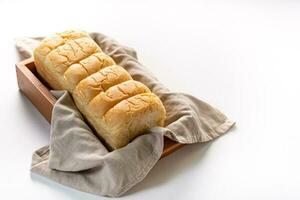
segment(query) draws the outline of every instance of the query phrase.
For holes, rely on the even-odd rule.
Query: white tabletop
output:
[[[11,1],[1,0],[0,5],[0,20],[1,24],[0,39],[1,75],[0,121],[1,127],[0,152],[0,183],[1,199],[69,199],[100,199],[98,197],[70,189],[30,173],[31,154],[36,149],[49,143],[49,125],[25,97],[20,94],[17,87],[14,64],[18,61],[13,41],[14,37],[45,35],[71,28],[77,28],[89,31],[100,31],[137,50],[140,61],[150,69],[170,89],[192,94],[217,107],[238,123],[236,129],[211,143],[203,144],[189,145],[159,162],[143,181],[130,191],[123,199],[221,199],[226,200],[251,199],[300,199],[300,193],[300,133],[299,129],[300,111],[300,2],[294,1],[277,2],[267,1],[233,1],[225,3],[215,1],[192,1],[186,0],[179,3],[173,0],[167,1],[119,1],[115,0],[103,1],[64,2],[60,1]]]

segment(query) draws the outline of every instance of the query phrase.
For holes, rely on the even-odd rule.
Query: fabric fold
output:
[[[86,124],[82,116],[76,107],[70,95],[67,91],[54,91],[55,96],[59,97],[53,109],[51,124],[50,143],[50,147],[46,146],[38,150],[33,154],[31,171],[51,179],[64,185],[86,192],[99,195],[119,196],[143,179],[159,159],[163,150],[163,131],[159,128],[148,129],[149,133],[139,136],[126,146],[120,149],[110,152],[105,147]]]

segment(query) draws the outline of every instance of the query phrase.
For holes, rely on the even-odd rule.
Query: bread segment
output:
[[[37,71],[41,76],[53,89],[60,90],[67,90],[71,93],[76,105],[85,118],[99,137],[104,140],[110,150],[120,148],[126,145],[137,136],[144,133],[146,129],[157,126],[163,126],[166,113],[163,105],[159,98],[154,94],[143,84],[137,81],[133,80],[129,73],[123,67],[116,65],[113,59],[107,55],[103,53],[99,46],[92,40],[86,32],[73,30],[59,33],[44,39],[34,51],[34,59]]]
[[[61,33],[57,33],[42,40],[38,47],[35,50],[34,55],[36,55],[41,58],[40,59],[40,60],[44,60],[47,55],[53,50],[60,46],[65,44],[67,41],[75,39],[84,37],[88,37],[88,35],[86,32],[80,31],[76,31],[72,30],[70,31],[63,32]]]
[[[100,53],[96,53],[82,60],[78,63],[73,64],[66,70],[64,74],[64,78],[68,84],[68,91],[73,91],[78,83],[85,78],[94,73],[95,73],[101,69],[115,64],[115,62],[110,57],[105,54],[101,52]]]
[[[106,131],[103,135],[104,139],[110,144],[113,149],[123,146],[130,142],[135,136],[135,132],[140,132],[149,128],[157,126],[163,126],[165,118],[165,110],[163,109],[163,105],[159,98],[153,93],[142,93],[144,94],[139,94],[122,101],[109,110],[103,117],[103,120],[106,125]]]
[[[67,85],[63,78],[60,74],[55,71],[58,69],[53,67],[61,65],[63,69],[59,69],[58,71],[62,71],[69,66],[63,65],[67,58],[63,58],[63,56],[57,54],[57,49],[60,48],[68,43],[73,43],[74,44],[73,40],[76,40],[82,38],[87,38],[86,42],[80,42],[83,43],[90,42],[93,46],[97,48],[96,52],[97,51],[101,51],[100,47],[90,38],[86,32],[80,31],[71,30],[60,33],[57,33],[53,35],[42,40],[40,44],[36,47],[33,54],[36,67],[37,71],[48,84],[54,89],[60,90],[64,89],[68,89]],[[86,47],[89,45],[83,44],[81,47],[76,47],[82,50],[82,46]],[[64,54],[71,51],[70,50],[66,52],[62,50]],[[50,53],[50,59],[48,58]],[[57,56],[53,55],[52,54],[56,54]]]
[[[114,85],[104,92],[100,92],[96,97],[91,100],[88,106],[88,110],[92,113],[94,113],[95,117],[102,118],[105,113],[114,106],[120,102],[135,95],[143,93],[150,93],[151,91],[143,84],[139,82],[132,80],[128,80],[130,81],[123,82],[117,85]]]
[[[76,87],[73,93],[73,97],[77,103],[82,105],[83,106],[87,105],[93,98],[101,92],[105,91],[109,88],[115,85],[128,80],[132,79],[131,77],[125,69],[117,65],[113,65],[105,68],[91,75],[79,82],[79,83]]]
[[[57,33],[55,34],[57,35],[64,39],[64,40],[68,40],[80,38],[85,37],[89,37],[88,33],[84,31],[74,30],[68,30],[63,32]]]
[[[63,45],[58,47],[50,52],[46,57],[44,61],[46,65],[50,66],[53,71],[53,72],[58,74],[58,76],[63,74],[67,69],[69,66],[82,60],[97,52],[99,52],[102,50],[97,46],[98,45],[89,38],[85,37],[86,38],[80,38],[72,40],[69,40],[68,42]]]

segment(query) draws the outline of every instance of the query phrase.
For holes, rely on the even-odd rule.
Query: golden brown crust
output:
[[[78,83],[82,80],[90,75],[95,73],[104,68],[115,64],[115,62],[110,57],[105,54],[101,52],[100,53],[98,52],[82,60],[77,63],[73,64],[66,70],[64,74],[64,78],[68,84],[67,88],[69,91],[73,91]]]
[[[131,79],[133,79],[131,77],[125,69],[117,65],[114,65],[107,67],[91,75],[79,82],[79,84],[78,84],[73,92],[73,97],[83,106],[87,105],[93,98],[101,92],[105,91],[109,88],[115,85]]]
[[[88,57],[94,53],[101,52],[100,48],[89,36],[86,32],[80,31],[74,31],[72,30],[61,33],[57,33],[41,41],[40,45],[34,50],[34,58],[38,73],[42,74],[41,75],[53,89],[66,89],[70,90],[67,83],[64,79],[63,74],[67,69],[71,65],[83,59]]]
[[[132,139],[141,134],[148,128],[156,126],[162,126],[166,115],[164,107],[159,98],[149,90],[146,86],[139,82],[132,80],[132,78],[126,70],[120,66],[116,65],[112,58],[102,52],[99,46],[90,38],[86,32],[78,31],[66,31],[66,32],[54,34],[52,37],[45,38],[35,50],[34,55],[35,64],[38,72],[53,89],[62,89],[67,90],[71,93],[78,108],[90,124],[96,131],[99,137],[104,139],[110,149],[116,149],[124,146],[129,143]]]
[[[131,80],[129,80],[113,86],[108,89],[104,92],[101,92],[90,101],[89,104],[88,108],[90,112],[94,112],[96,117],[97,117],[101,118],[106,112],[114,106],[122,101],[138,94],[146,93],[150,93],[151,91],[143,84],[137,81]]]
[[[166,114],[161,101],[155,94],[151,93],[142,93],[129,98],[120,102],[113,107],[103,116],[103,120],[106,125],[106,131],[108,132],[103,134],[104,139],[110,144],[113,149],[126,145],[126,144],[137,136],[133,133],[139,132],[141,133],[149,128],[157,126],[163,126]]]
[[[65,45],[60,46],[53,50],[46,56],[44,61],[45,65],[50,66],[54,73],[57,73],[58,76],[63,74],[67,69],[69,66],[82,60],[88,57],[97,52],[101,51],[97,44],[90,38],[86,37],[82,38],[75,39],[69,40],[64,44]]]

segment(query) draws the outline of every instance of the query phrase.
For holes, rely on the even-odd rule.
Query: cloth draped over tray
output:
[[[50,144],[37,150],[33,153],[31,171],[42,176],[46,177],[59,183],[82,191],[98,195],[103,195],[115,197],[120,196],[123,194],[143,179],[156,163],[159,159],[163,150],[163,135],[177,142],[186,144],[204,142],[209,141],[227,132],[235,123],[230,120],[223,114],[215,108],[191,95],[180,93],[175,93],[170,91],[158,81],[152,73],[138,61],[136,52],[131,48],[122,45],[110,38],[100,33],[90,33],[91,37],[96,41],[103,51],[114,59],[117,64],[125,68],[135,80],[142,82],[152,90],[162,100],[167,112],[166,127],[157,127],[147,130],[148,134],[142,135],[136,138],[126,146],[120,149],[110,152],[105,147],[97,138],[87,124],[86,124],[68,92],[64,91],[51,91],[58,99],[54,107],[52,114],[50,140]],[[16,45],[19,53],[22,57],[27,58],[31,56],[34,48],[42,38],[21,38],[16,40]]]

